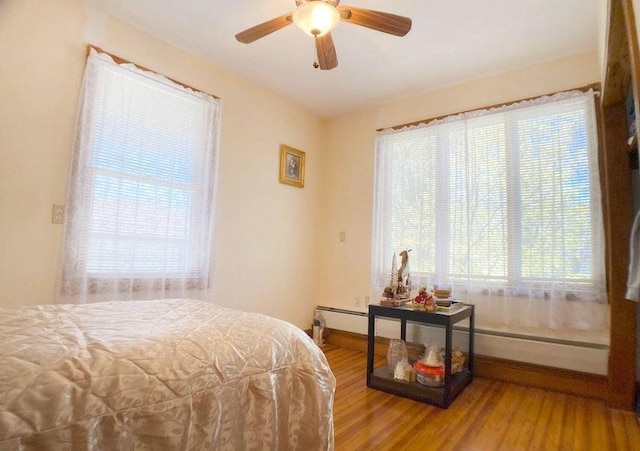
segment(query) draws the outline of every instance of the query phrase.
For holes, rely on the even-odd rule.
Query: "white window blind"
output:
[[[572,300],[606,302],[602,218],[598,172],[596,120],[592,93],[563,93],[558,95],[499,108],[458,115],[424,125],[395,131],[383,131],[377,137],[372,271],[373,291],[379,293],[387,285],[393,254],[411,248],[410,257],[411,277],[414,285],[451,287],[458,298],[479,303],[485,297]]]
[[[132,65],[118,65],[107,55],[94,52],[87,59],[68,202],[61,294],[61,301],[82,302],[113,299],[140,299],[183,296],[198,297],[196,291],[204,295],[208,287],[218,145],[220,108],[219,101],[208,95],[182,87],[161,76],[139,69]]]

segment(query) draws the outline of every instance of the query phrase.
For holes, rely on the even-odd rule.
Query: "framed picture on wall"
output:
[[[293,148],[283,144],[280,147],[280,182],[286,184],[302,188],[304,187],[305,173],[305,152]]]

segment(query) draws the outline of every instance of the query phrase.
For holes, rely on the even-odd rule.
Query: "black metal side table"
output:
[[[447,408],[453,400],[473,379],[474,351],[474,305],[459,303],[449,310],[443,311],[429,312],[408,307],[390,307],[373,304],[369,304],[368,327],[367,386],[401,396]],[[401,338],[406,341],[406,330],[407,322],[411,322],[445,328],[445,379],[443,387],[432,387],[423,385],[417,382],[396,381],[386,364],[374,370],[375,338],[376,318],[380,317],[400,319],[401,328]],[[452,375],[453,325],[469,317],[469,342],[466,364],[462,371]]]

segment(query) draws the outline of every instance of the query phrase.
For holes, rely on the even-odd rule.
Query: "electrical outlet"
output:
[[[344,231],[340,231],[339,236],[339,242],[345,242],[346,240],[346,232]]]
[[[361,307],[361,297],[359,296],[355,296],[354,301],[354,305],[357,307]]]
[[[64,211],[65,207],[62,205],[57,205],[53,204],[52,207],[51,223],[54,224],[63,224],[64,220]]]

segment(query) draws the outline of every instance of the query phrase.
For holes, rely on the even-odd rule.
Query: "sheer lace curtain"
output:
[[[410,272],[413,285],[451,287],[456,298],[475,304],[480,324],[487,327],[520,326],[536,328],[594,330],[609,328],[604,261],[604,243],[597,150],[597,131],[593,93],[569,92],[497,108],[458,115],[424,125],[380,132],[376,141],[376,163],[372,257],[372,292],[377,297],[389,282],[393,255],[410,248]]]
[[[215,191],[219,141],[220,103],[212,96],[185,88],[157,74],[142,70],[130,64],[116,64],[108,55],[92,50],[85,69],[67,202],[64,244],[57,302],[80,303],[111,300],[130,300],[179,297],[210,298],[211,246],[214,221]]]

